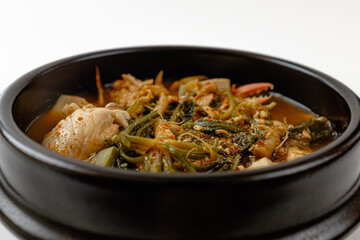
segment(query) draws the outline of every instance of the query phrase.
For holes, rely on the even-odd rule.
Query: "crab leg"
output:
[[[233,88],[233,94],[236,96],[247,97],[261,93],[262,91],[273,90],[274,86],[272,83],[264,82],[260,82],[256,83],[252,83],[243,85],[237,88]]]

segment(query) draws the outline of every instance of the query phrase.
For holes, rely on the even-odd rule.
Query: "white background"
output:
[[[171,44],[176,45],[195,45],[233,48],[267,54],[304,64],[328,74],[350,87],[356,94],[360,95],[360,15],[360,1],[353,0],[343,1],[316,0],[300,1],[283,0],[261,1],[208,1],[167,1],[163,0],[151,1],[75,1],[9,1],[0,3],[0,91],[23,74],[39,66],[58,59],[81,53],[111,48],[145,45]],[[0,223],[0,239],[16,239]],[[360,239],[360,228],[346,239],[350,240]]]

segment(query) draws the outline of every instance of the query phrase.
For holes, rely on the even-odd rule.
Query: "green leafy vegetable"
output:
[[[244,151],[246,149],[247,149],[258,140],[258,137],[255,135],[251,133],[247,132],[243,132],[237,135],[233,138],[233,141],[240,147],[241,151]]]
[[[228,131],[232,133],[236,133],[239,132],[244,131],[243,127],[237,124],[234,124],[216,120],[211,121],[203,120],[196,120],[194,123],[194,125],[205,127],[200,131],[209,132],[210,132],[221,129]]]
[[[321,118],[317,119],[310,119],[300,124],[299,125],[289,129],[290,137],[294,137],[296,135],[301,134],[307,127],[310,131],[311,138],[310,143],[313,144],[318,144],[329,140],[335,136],[335,131],[331,129],[330,125],[328,123],[325,119]]]

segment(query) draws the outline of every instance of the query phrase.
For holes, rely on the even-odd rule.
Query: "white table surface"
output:
[[[164,0],[150,1],[94,1],[90,0],[78,1],[73,0],[53,1],[15,1],[0,2],[0,92],[21,75],[39,66],[58,59],[89,51],[130,46],[167,44],[176,45],[195,45],[231,48],[251,51],[270,55],[297,62],[319,70],[339,80],[352,89],[356,94],[360,96],[360,1],[334,1],[324,0],[290,1],[286,0],[260,1],[229,1],[225,0],[217,1],[168,1]],[[0,223],[0,239],[10,240],[16,238]],[[360,240],[360,227],[345,239],[349,240]]]

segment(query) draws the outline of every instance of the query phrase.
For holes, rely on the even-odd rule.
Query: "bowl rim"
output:
[[[32,160],[44,165],[69,174],[81,175],[101,178],[116,179],[126,179],[134,181],[154,181],[158,182],[166,179],[167,181],[198,182],[221,179],[237,178],[237,182],[259,181],[286,176],[302,172],[315,167],[328,164],[347,152],[360,140],[360,100],[353,91],[340,82],[329,76],[321,72],[297,63],[266,55],[241,50],[222,48],[195,46],[167,45],[157,45],[155,46],[145,46],[122,48],[103,50],[81,54],[57,60],[37,68],[27,73],[19,78],[7,87],[0,95],[0,132],[9,144]],[[156,52],[159,51],[184,51],[205,52],[213,54],[226,54],[264,61],[274,63],[314,77],[335,91],[343,98],[350,110],[350,121],[344,133],[328,145],[308,155],[292,161],[265,168],[248,171],[226,172],[206,174],[202,173],[188,174],[179,173],[171,174],[158,174],[100,167],[69,158],[50,151],[28,137],[16,124],[13,117],[13,105],[17,98],[28,85],[38,77],[57,69],[73,63],[85,61],[98,58],[121,54],[148,52]]]

